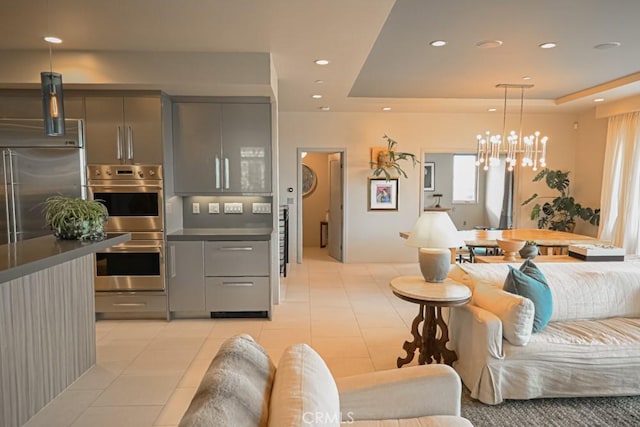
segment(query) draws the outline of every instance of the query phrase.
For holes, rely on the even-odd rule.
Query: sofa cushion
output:
[[[338,426],[341,420],[338,389],[332,375],[322,358],[309,346],[305,344],[297,344],[286,349],[279,362],[275,377],[269,412],[269,427],[297,427],[306,425],[321,426]]]
[[[476,285],[472,300],[472,304],[482,308],[494,314],[501,320],[503,335],[511,344],[519,346],[526,345],[531,337],[535,311],[532,301],[522,296],[507,292],[494,286],[490,282],[480,281]]]
[[[248,335],[240,335],[228,339],[221,346],[206,372],[190,405],[180,422],[179,427],[232,426],[260,427],[267,426],[269,403],[275,371],[275,366],[262,348]]]
[[[590,319],[602,319],[612,317],[640,317],[640,262],[576,262],[574,263],[548,263],[538,264],[538,268],[544,273],[553,297],[553,307],[550,322],[559,321]],[[502,287],[508,271],[508,264],[480,264],[466,263],[458,265],[476,283],[481,280],[489,281],[492,285]]]
[[[524,265],[524,272],[509,266],[509,270],[504,285],[504,290],[524,297],[532,301],[535,309],[532,332],[539,332],[547,325],[552,314],[553,302],[551,292],[541,272],[533,265]],[[526,263],[531,263],[528,259]]]
[[[379,420],[347,420],[342,423],[343,426],[362,427],[473,427],[470,421],[464,418],[450,415],[438,415],[434,416],[428,416],[416,418]]]

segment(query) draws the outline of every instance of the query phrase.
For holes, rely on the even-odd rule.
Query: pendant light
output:
[[[63,42],[59,38],[48,36],[44,38],[49,44],[50,70],[41,72],[41,85],[43,105],[43,113],[45,134],[50,136],[65,135],[64,107],[63,96],[62,75],[58,73],[53,73],[52,60],[52,50],[51,43],[57,44]]]
[[[476,165],[487,171],[490,167],[499,165],[502,157],[506,160],[507,171],[513,171],[519,159],[520,167],[531,167],[533,171],[537,171],[538,167],[546,167],[546,158],[548,138],[537,131],[529,135],[523,135],[522,128],[524,101],[524,90],[534,86],[530,84],[499,84],[495,87],[504,89],[503,126],[501,135],[486,131],[484,135],[480,134],[477,137]],[[520,89],[519,132],[512,130],[507,135],[506,126],[508,89]]]

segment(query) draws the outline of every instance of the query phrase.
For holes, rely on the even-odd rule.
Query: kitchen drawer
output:
[[[166,295],[137,295],[116,294],[100,295],[98,292],[95,299],[95,308],[97,313],[128,312],[167,312],[167,299]]]
[[[206,311],[215,312],[246,311],[269,311],[270,305],[269,277],[207,277],[205,283],[205,289]]]
[[[205,243],[205,253],[204,257],[205,267],[205,276],[262,276],[269,275],[269,242],[265,241],[209,241]]]

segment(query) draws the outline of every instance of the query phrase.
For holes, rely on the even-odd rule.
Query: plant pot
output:
[[[54,232],[54,235],[58,238],[64,240],[101,240],[105,238],[106,234],[104,231],[104,221],[99,222],[95,221],[81,220],[77,220],[67,224],[58,231]]]
[[[535,258],[538,254],[538,247],[535,245],[525,245],[519,252],[521,258],[526,259],[531,259]]]

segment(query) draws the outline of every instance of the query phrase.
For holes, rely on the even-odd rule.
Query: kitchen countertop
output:
[[[204,240],[211,241],[266,241],[270,240],[272,232],[272,228],[190,228],[183,229],[167,234],[167,241],[200,241]]]
[[[0,246],[0,283],[7,282],[42,270],[127,241],[131,239],[131,235],[127,233],[114,233],[108,235],[106,239],[98,241],[61,240],[51,235],[45,236]]]

